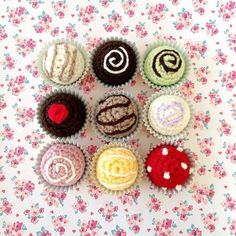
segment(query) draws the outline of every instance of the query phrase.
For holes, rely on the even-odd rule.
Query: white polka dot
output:
[[[163,148],[162,153],[164,155],[168,155],[168,149],[167,148]]]

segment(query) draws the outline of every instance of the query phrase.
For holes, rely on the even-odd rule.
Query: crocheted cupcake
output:
[[[154,148],[148,155],[146,161],[146,168],[149,178],[153,184],[165,190],[169,190],[174,189],[178,191],[182,189],[182,188],[187,182],[190,176],[191,169],[191,165],[190,161],[186,152],[184,152],[182,148],[172,145],[163,144]]]
[[[55,137],[63,138],[64,137],[68,137],[80,131],[84,126],[86,122],[87,114],[86,106],[83,100],[79,97],[69,92],[65,91],[58,91],[47,97],[42,102],[39,106],[38,111],[38,119],[43,129],[48,133]]]
[[[182,77],[185,71],[185,61],[180,51],[179,51],[175,48],[167,46],[157,46],[148,52],[144,61],[143,70],[146,77],[152,84],[162,86],[169,86],[174,84],[181,80]]]
[[[109,40],[104,42],[99,46],[95,50],[93,54],[92,59],[91,66],[96,77],[100,81],[106,85],[111,86],[118,86],[123,85],[130,81],[136,73],[138,62],[138,58],[137,53],[133,46],[126,42],[118,39],[116,40]]]
[[[95,115],[94,120],[95,118],[95,125],[97,130],[104,136],[110,138],[121,138],[126,137],[133,133],[137,127],[138,121],[138,110],[137,106],[131,98],[126,95],[121,93],[113,94],[107,96],[99,102],[96,108]]]
[[[83,153],[81,149],[75,145],[69,144],[57,143],[50,146],[45,152],[41,158],[40,170],[43,177],[45,181],[51,185],[65,187],[73,185],[80,180],[84,173],[85,169],[85,158]]]

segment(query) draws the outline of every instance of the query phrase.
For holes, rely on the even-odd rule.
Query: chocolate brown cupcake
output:
[[[135,73],[137,68],[137,61],[138,59],[136,53],[132,47],[127,43],[117,40],[112,40],[104,43],[97,48],[93,55],[92,60],[92,68],[96,77],[102,82],[107,85],[113,86],[117,86],[122,85],[126,83],[131,80]]]
[[[138,109],[133,101],[128,97],[122,94],[115,95],[111,95],[100,101],[96,110],[95,115],[95,123],[96,127],[100,133],[111,138],[121,138],[125,137],[129,135],[136,129],[138,121]]]
[[[39,108],[38,115],[39,121],[45,130],[49,133],[57,137],[67,137],[72,135],[76,133],[82,129],[86,121],[87,116],[87,112],[86,107],[82,99],[72,94],[65,92],[56,92],[56,93],[45,99],[41,104]]]

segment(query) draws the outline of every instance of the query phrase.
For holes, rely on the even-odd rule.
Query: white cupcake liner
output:
[[[138,182],[142,179],[144,170],[144,164],[143,160],[137,151],[136,151],[130,146],[125,144],[119,143],[109,143],[111,144],[107,144],[100,147],[95,154],[90,165],[90,177],[98,188],[102,190],[103,192],[119,196],[124,194],[134,189]],[[96,174],[96,167],[97,161],[102,152],[109,148],[113,148],[111,147],[121,147],[129,149],[135,155],[137,159],[138,165],[138,174],[136,179],[134,183],[129,187],[123,190],[111,190],[104,187],[98,180]]]
[[[66,87],[68,88],[58,89],[57,89],[50,93],[46,95],[38,105],[36,112],[36,115],[38,123],[41,129],[52,138],[61,141],[65,141],[65,142],[72,139],[78,139],[81,132],[83,132],[88,125],[88,123],[90,119],[88,109],[88,105],[84,98],[75,91],[74,90],[72,87]],[[40,109],[43,103],[50,97],[58,93],[67,93],[75,96],[82,101],[85,107],[86,113],[85,117],[85,121],[82,127],[75,133],[71,135],[64,137],[59,137],[51,133],[47,130],[46,130],[42,124],[40,117]]]
[[[174,41],[161,41],[163,40],[152,43],[148,48],[147,48],[145,52],[139,67],[140,67],[140,70],[141,76],[148,85],[152,88],[161,88],[159,89],[166,88],[170,88],[174,90],[178,88],[188,81],[188,78],[190,70],[191,64],[190,65],[190,60],[183,46],[178,43]],[[150,52],[152,50],[157,47],[161,47],[159,46],[165,46],[174,48],[179,51],[184,59],[185,63],[185,70],[180,80],[175,83],[176,84],[168,85],[158,85],[149,80],[144,71],[144,63],[147,56]]]
[[[119,37],[113,37],[113,36],[105,39],[92,51],[89,62],[91,73],[94,78],[101,84],[106,88],[120,88],[128,85],[131,81],[135,80],[138,74],[139,70],[139,66],[141,61],[139,52],[134,42],[131,42],[123,38]],[[131,76],[130,80],[120,85],[109,85],[100,80],[96,75],[93,69],[93,58],[96,51],[100,46],[110,41],[120,41],[127,44],[133,49],[136,56],[136,68],[135,73]]]
[[[106,93],[103,97],[102,97],[98,100],[93,109],[92,116],[92,125],[95,132],[97,136],[101,138],[102,141],[109,142],[125,142],[129,139],[131,138],[139,132],[141,128],[142,122],[142,116],[140,107],[135,98],[127,92],[125,91],[114,91]],[[138,120],[135,128],[132,132],[132,133],[124,137],[110,137],[100,131],[98,128],[96,120],[96,114],[99,102],[103,100],[112,95],[122,95],[126,96],[132,100],[137,109],[137,116]]]
[[[174,91],[171,90],[173,89],[168,88],[155,93],[150,97],[149,98],[144,107],[143,114],[143,121],[144,125],[146,128],[150,133],[152,135],[162,141],[167,142],[175,141],[183,138],[192,125],[193,124],[194,110],[190,101],[183,96],[178,92]],[[151,106],[152,101],[158,97],[162,96],[164,95],[174,95],[178,96],[182,98],[188,103],[190,110],[190,119],[186,127],[179,133],[175,135],[164,135],[154,130],[149,123],[148,116],[148,112],[150,104]]]
[[[151,189],[158,190],[156,191],[161,192],[166,195],[170,195],[176,194],[182,191],[188,187],[192,181],[194,176],[195,168],[195,164],[192,154],[191,156],[191,152],[189,149],[185,149],[182,145],[180,145],[175,141],[165,141],[167,142],[162,142],[151,148],[146,156],[145,161],[145,168],[144,175],[151,187]],[[148,172],[146,168],[146,160],[148,156],[153,150],[162,145],[173,145],[177,147],[182,148],[183,150],[187,155],[190,162],[191,167],[190,168],[190,173],[189,177],[183,185],[179,186],[176,188],[170,189],[158,186],[153,183],[150,178]]]
[[[62,39],[64,38],[60,39],[56,39],[52,41],[47,43],[41,50],[38,55],[36,62],[39,69],[40,74],[43,78],[47,82],[52,85],[59,87],[57,88],[62,88],[67,87],[78,84],[84,79],[88,72],[89,68],[89,63],[88,63],[90,59],[89,58],[90,56],[85,50],[79,43],[68,38]],[[85,63],[84,71],[83,72],[81,76],[75,81],[69,84],[60,84],[50,79],[49,79],[44,70],[42,65],[43,57],[47,51],[49,47],[50,47],[55,44],[61,42],[71,44],[78,48],[78,50],[82,53]]]
[[[49,143],[41,149],[41,150],[38,155],[37,160],[35,165],[34,170],[38,177],[39,183],[44,185],[45,188],[48,188],[54,191],[62,192],[74,189],[76,189],[80,183],[87,179],[88,179],[89,173],[89,165],[88,161],[89,159],[85,151],[82,146],[77,143],[79,142],[73,141],[65,141],[67,142],[61,141],[54,141],[50,143]],[[51,184],[45,179],[44,178],[41,173],[41,164],[43,156],[49,148],[56,144],[70,144],[76,146],[81,150],[84,155],[85,163],[85,167],[84,172],[82,176],[76,183],[69,186],[56,186]]]

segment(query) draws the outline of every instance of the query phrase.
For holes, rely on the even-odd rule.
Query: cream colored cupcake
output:
[[[123,190],[127,189],[134,184],[138,175],[138,171],[139,167],[138,161],[134,153],[130,150],[124,147],[110,147],[102,151],[97,158],[96,169],[96,177],[100,184],[105,188],[109,190],[116,191]]]

